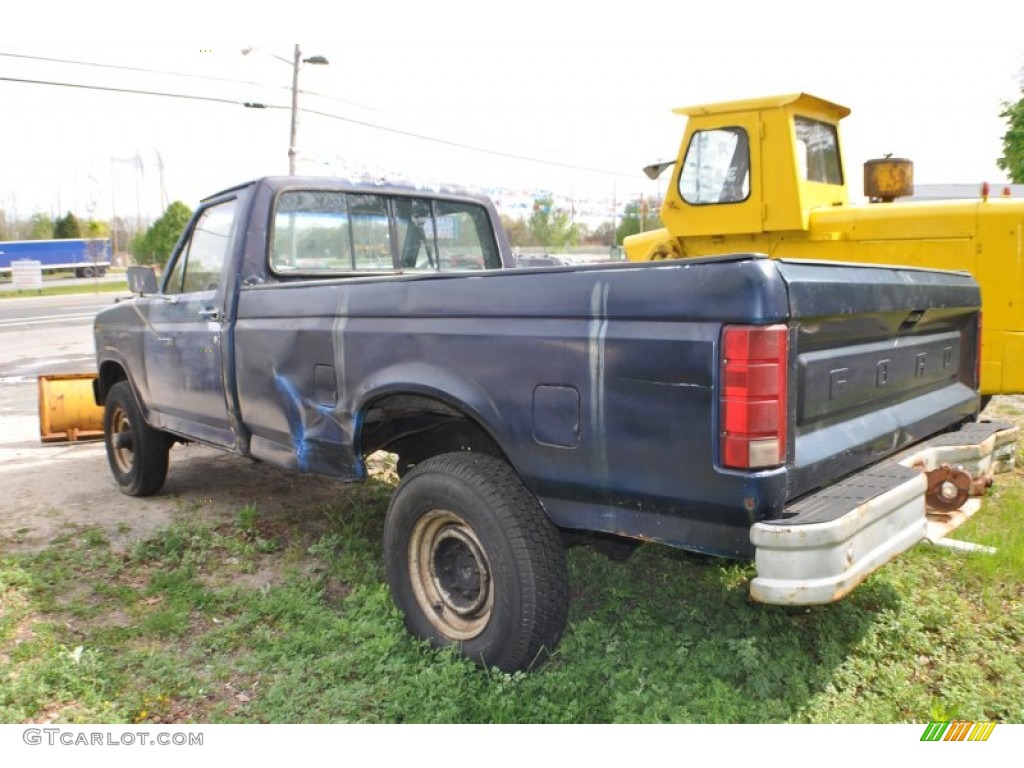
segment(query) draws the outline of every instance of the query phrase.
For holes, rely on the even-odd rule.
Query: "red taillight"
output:
[[[786,459],[788,331],[785,325],[766,326],[725,326],[722,337],[722,366],[720,412],[722,464],[727,467],[747,469],[782,465]]]

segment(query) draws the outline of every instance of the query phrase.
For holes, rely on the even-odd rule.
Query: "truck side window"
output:
[[[748,134],[742,127],[726,127],[717,129],[696,132],[691,139],[679,178],[679,193],[685,202],[696,205],[743,202],[750,194],[750,154]]]
[[[794,123],[797,145],[797,158],[802,178],[807,181],[841,185],[843,180],[836,126],[796,115]]]
[[[188,240],[173,267],[164,289],[166,294],[187,293],[216,290],[219,285],[223,266],[226,258],[237,201],[230,201],[209,207],[199,217]]]
[[[486,211],[480,206],[453,201],[406,198],[397,198],[394,205],[396,229],[398,235],[400,267],[406,270],[472,270],[498,268],[501,264],[495,240]]]

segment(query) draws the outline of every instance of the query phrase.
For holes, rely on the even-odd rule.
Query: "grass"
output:
[[[0,300],[6,299],[30,297],[70,295],[98,293],[110,293],[119,292],[124,293],[128,292],[127,284],[122,282],[107,282],[97,283],[83,279],[80,284],[45,287],[39,290],[22,290],[0,291]]]
[[[216,526],[198,515],[186,518],[126,552],[114,552],[100,529],[77,530],[40,553],[0,558],[0,722],[461,722],[917,722],[949,717],[1024,722],[1024,549],[1018,523],[1024,503],[1024,476],[1004,477],[981,513],[957,537],[999,546],[997,555],[969,555],[921,545],[885,568],[838,605],[808,609],[755,606],[746,595],[753,567],[704,558],[657,546],[645,546],[627,563],[613,563],[584,546],[568,552],[573,601],[567,630],[553,660],[535,673],[511,675],[480,670],[451,652],[432,650],[406,633],[383,582],[380,548],[383,516],[392,485],[377,480],[351,488],[333,505],[294,519],[267,519],[253,505],[241,508],[232,522]]]

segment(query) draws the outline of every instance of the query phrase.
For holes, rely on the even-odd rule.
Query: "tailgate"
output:
[[[791,313],[790,410],[791,435],[788,498],[797,498],[976,415],[978,404],[976,389],[980,290],[969,274],[914,269],[781,261],[777,264],[788,286]]]

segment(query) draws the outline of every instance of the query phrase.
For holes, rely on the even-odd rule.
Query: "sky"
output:
[[[625,200],[662,193],[665,181],[650,182],[639,170],[650,162],[675,156],[686,120],[671,109],[695,104],[805,91],[853,109],[842,125],[847,177],[855,200],[861,195],[862,163],[888,153],[914,160],[916,183],[1003,183],[1001,102],[1020,98],[1024,63],[1024,4],[975,3],[967,14],[963,3],[835,2],[651,2],[606,4],[525,0],[491,3],[439,0],[429,3],[319,4],[300,1],[261,12],[244,5],[186,3],[143,21],[137,6],[112,3],[69,10],[59,33],[28,16],[5,25],[16,45],[0,42],[0,208],[22,219],[36,212],[102,218],[153,219],[174,199],[194,207],[202,197],[258,176],[287,173],[293,42],[300,39],[303,57],[324,56],[329,65],[303,64],[299,77],[298,171],[303,174],[382,178],[416,184],[463,186],[500,197],[537,194]],[[44,82],[163,93],[159,96],[42,84]],[[265,103],[266,109],[245,108],[243,102]]]

